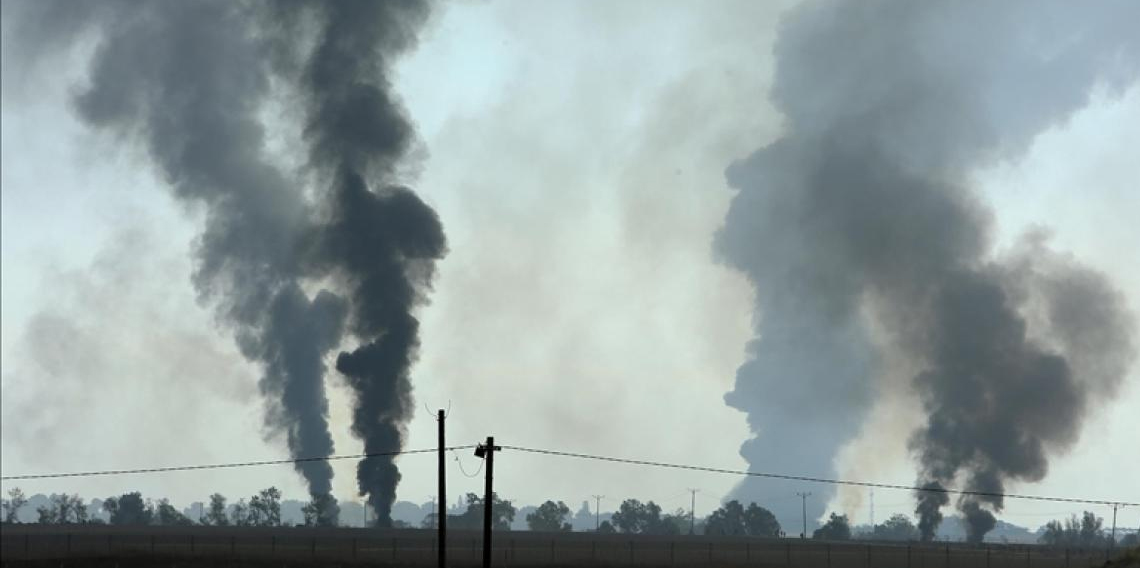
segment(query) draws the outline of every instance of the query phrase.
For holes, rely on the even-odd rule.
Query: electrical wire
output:
[[[473,474],[468,474],[463,466],[458,454],[453,449],[452,452],[455,461],[458,465],[460,470],[463,475],[469,478],[473,478],[479,475],[482,469],[485,460],[481,460],[477,469]]]
[[[82,477],[169,472],[235,468],[270,465],[274,465],[367,458],[372,457],[391,457],[403,455],[437,452],[438,448],[407,450],[391,452],[377,452],[317,457],[211,464],[110,470],[64,473],[33,474],[5,476],[0,476],[2,481]],[[450,450],[475,448],[475,445],[463,445],[444,448]]]
[[[758,477],[827,484],[952,494],[1030,500],[1104,505],[1135,506],[1140,504],[1130,502],[1030,495],[921,487],[904,485],[846,480],[735,470],[719,468],[612,457],[507,445],[502,445],[503,450],[507,449],[530,453],[627,464],[735,475],[750,477]]]

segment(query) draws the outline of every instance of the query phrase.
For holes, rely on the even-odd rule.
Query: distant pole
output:
[[[874,492],[872,487],[870,490],[870,522],[872,533],[874,532],[875,523],[874,516]]]
[[[689,488],[688,491],[691,492],[690,524],[689,535],[695,535],[695,496],[699,489]]]
[[[803,531],[801,534],[801,539],[806,539],[806,497],[813,495],[809,492],[805,492],[803,493],[797,492],[796,495],[801,497],[802,501],[803,521]]]
[[[438,549],[438,568],[446,568],[446,554],[447,546],[446,535],[447,508],[445,462],[445,411],[441,409],[437,413],[438,421],[438,509],[437,516],[438,538],[439,542]],[[435,504],[433,500],[433,509]]]
[[[1120,504],[1113,503],[1113,524],[1109,544],[1109,548],[1110,554],[1114,550],[1115,546],[1115,536],[1116,528],[1117,510]]]
[[[493,436],[488,436],[485,445],[479,446],[476,450],[476,455],[486,460],[485,469],[484,519],[483,546],[483,568],[490,568],[491,564],[493,492],[493,456],[495,452],[501,450],[500,446],[495,446]]]
[[[600,529],[600,502],[604,495],[592,495],[596,502],[595,512],[596,514],[596,522],[595,533]]]

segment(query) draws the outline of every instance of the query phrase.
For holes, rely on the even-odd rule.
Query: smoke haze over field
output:
[[[232,330],[244,356],[264,366],[260,387],[267,400],[266,424],[271,433],[283,435],[293,457],[315,457],[333,454],[324,383],[326,354],[341,345],[346,332],[362,345],[338,356],[336,365],[356,394],[353,430],[370,454],[399,451],[411,401],[410,366],[418,354],[418,323],[410,311],[423,300],[433,274],[433,261],[445,254],[444,236],[435,213],[406,188],[394,185],[395,166],[409,148],[413,130],[390,93],[385,74],[392,58],[409,45],[428,11],[425,3],[338,2],[334,3],[279,2],[255,7],[233,2],[87,3],[78,11],[70,1],[21,4],[27,28],[23,46],[40,39],[42,48],[64,49],[91,27],[100,39],[90,66],[90,81],[74,98],[75,109],[88,124],[142,146],[178,198],[203,211],[205,224],[197,242],[196,288]],[[283,81],[309,105],[303,133],[311,149],[313,177],[331,186],[307,195],[299,169],[282,172],[267,154],[266,132],[259,115],[276,83]],[[359,464],[358,484],[382,524],[389,522],[399,476],[391,458],[372,457]],[[297,464],[313,497],[330,495],[333,471],[328,461]],[[295,48],[298,32],[315,27],[312,55]],[[309,295],[305,290],[320,284],[330,287]]]
[[[726,262],[745,272],[757,288],[756,335],[727,403],[747,412],[755,436],[741,451],[757,469],[770,469],[769,458],[778,455],[787,471],[828,471],[836,452],[864,419],[880,367],[869,337],[869,317],[890,337],[883,343],[922,369],[912,381],[926,411],[926,422],[910,439],[921,469],[918,481],[1000,493],[1008,480],[1038,481],[1046,475],[1048,455],[1074,445],[1086,410],[1115,393],[1133,357],[1132,321],[1119,293],[1099,274],[1050,251],[1040,238],[1012,260],[992,259],[992,215],[968,184],[970,172],[998,160],[1018,157],[1038,133],[1085,105],[1094,85],[1120,90],[1137,77],[1140,43],[1130,22],[1140,21],[1140,6],[1126,1],[1086,6],[1062,2],[822,2],[807,2],[787,17],[776,45],[777,67],[772,97],[787,119],[785,136],[728,169],[729,182],[739,190],[716,243]],[[970,523],[970,540],[980,540],[1004,505],[999,497],[964,497],[957,504]],[[925,538],[933,536],[946,495],[920,492],[918,511]],[[749,479],[736,491],[746,497],[787,488]],[[1098,342],[1083,335],[1095,329]]]

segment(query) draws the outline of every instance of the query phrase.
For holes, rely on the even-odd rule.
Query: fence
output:
[[[1055,548],[1046,546],[868,542],[862,541],[833,542],[793,539],[755,539],[730,537],[613,535],[588,533],[495,532],[493,550],[495,566],[737,566],[810,568],[1076,568],[1100,565],[1105,559],[1105,550]],[[6,525],[0,531],[0,555],[6,560],[114,557],[128,555],[153,555],[242,559],[276,559],[350,562],[397,566],[435,566],[437,535],[429,530],[394,530],[335,528],[190,527],[141,527]],[[468,531],[451,531],[447,542],[450,566],[477,566],[481,560],[481,533]]]

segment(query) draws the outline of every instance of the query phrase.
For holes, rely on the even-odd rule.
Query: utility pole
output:
[[[600,502],[604,495],[592,495],[596,502],[595,512],[596,514],[596,522],[595,533],[600,529]]]
[[[692,488],[688,488],[688,490],[691,494],[690,522],[690,528],[689,535],[695,535],[694,527],[695,529],[695,495],[700,490]]]
[[[1109,550],[1110,554],[1114,550],[1115,546],[1115,538],[1116,526],[1117,510],[1120,505],[1114,502],[1113,507],[1113,522],[1110,541],[1109,542]]]
[[[438,502],[439,506],[437,514],[438,540],[438,568],[446,568],[447,536],[446,526],[447,522],[447,509],[445,455],[445,421],[446,415],[444,410],[440,409],[437,414],[438,426]],[[436,503],[433,499],[433,509]]]
[[[494,445],[494,436],[488,436],[485,444],[478,445],[475,451],[475,456],[486,459],[485,466],[484,526],[483,537],[483,568],[491,568],[491,562],[493,491],[493,456],[496,451],[500,451],[501,447]]]
[[[809,492],[805,492],[803,493],[797,492],[796,495],[801,497],[802,501],[803,519],[803,531],[801,534],[801,539],[806,539],[806,497],[813,495]]]
[[[874,516],[874,492],[872,487],[870,490],[870,523],[872,532],[874,532],[875,523]]]

